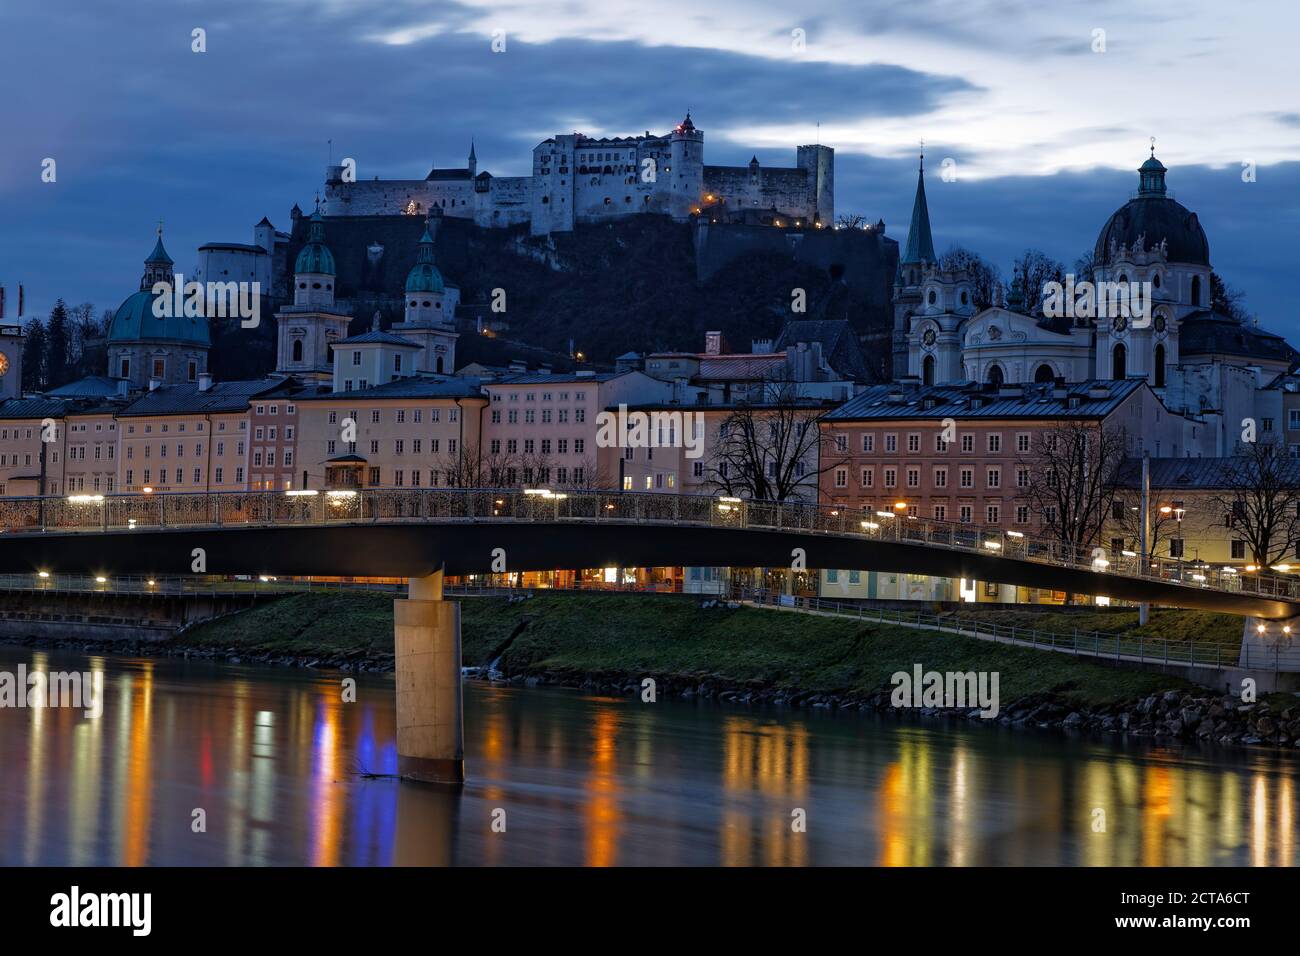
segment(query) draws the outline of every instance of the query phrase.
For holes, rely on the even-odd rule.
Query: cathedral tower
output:
[[[294,302],[278,312],[277,372],[323,383],[333,380],[331,348],[334,342],[346,337],[350,318],[335,311],[336,271],[333,255],[325,244],[323,219],[319,202],[310,220],[308,241],[297,256],[294,271]]]

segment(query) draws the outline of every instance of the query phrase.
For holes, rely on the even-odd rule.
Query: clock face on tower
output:
[[[936,334],[933,328],[927,328],[923,334],[923,343],[927,346],[933,345],[936,340]]]
[[[10,365],[7,355],[0,353],[0,378],[8,372]]]

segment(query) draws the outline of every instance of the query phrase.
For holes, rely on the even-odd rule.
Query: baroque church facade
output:
[[[1230,447],[1231,422],[1254,414],[1255,392],[1289,369],[1298,355],[1282,338],[1214,311],[1211,304],[1211,267],[1208,238],[1196,215],[1167,194],[1165,167],[1152,152],[1139,169],[1139,192],[1104,222],[1093,248],[1092,275],[1072,278],[1064,296],[1073,305],[1073,284],[1088,282],[1099,292],[1079,314],[1032,315],[1026,299],[1040,290],[1023,290],[1017,277],[1004,300],[982,309],[975,306],[975,277],[968,271],[942,268],[935,253],[921,165],[907,241],[900,258],[894,296],[894,378],[928,385],[973,382],[995,387],[1037,383],[1144,379],[1171,410],[1218,421],[1222,447]],[[1151,294],[1140,314],[1102,305],[1107,287],[1126,291],[1135,283]]]

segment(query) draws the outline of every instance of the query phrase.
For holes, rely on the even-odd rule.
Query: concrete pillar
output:
[[[443,573],[439,571],[425,578],[409,578],[407,599],[394,600],[398,770],[403,777],[427,782],[459,784],[464,781],[460,611],[459,604],[442,600]]]

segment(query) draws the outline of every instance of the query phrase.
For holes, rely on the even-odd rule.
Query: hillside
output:
[[[534,239],[525,229],[485,230],[463,220],[443,219],[436,224],[436,260],[447,281],[460,287],[462,318],[482,313],[509,323],[502,337],[565,355],[570,343],[594,362],[609,362],[624,351],[700,350],[706,330],[720,329],[736,349],[746,349],[754,338],[774,338],[791,312],[792,289],[805,288],[809,317],[848,318],[861,333],[879,333],[888,323],[888,295],[892,280],[891,259],[865,253],[865,236],[815,236],[818,254],[809,261],[799,261],[797,234],[784,251],[764,233],[749,243],[729,232],[725,256],[710,261],[710,274],[700,280],[691,226],[650,215],[605,224],[580,226],[575,232]],[[369,327],[373,312],[379,310],[385,327],[398,317],[400,281],[414,261],[416,244],[425,224],[421,217],[336,217],[326,221],[326,241],[336,258],[339,296],[352,303],[355,332]],[[488,358],[465,335],[458,362]],[[495,288],[505,290],[506,313],[493,315],[487,311]],[[305,237],[305,220],[297,221],[289,251],[291,262]],[[840,255],[826,252],[830,243],[846,247]]]

